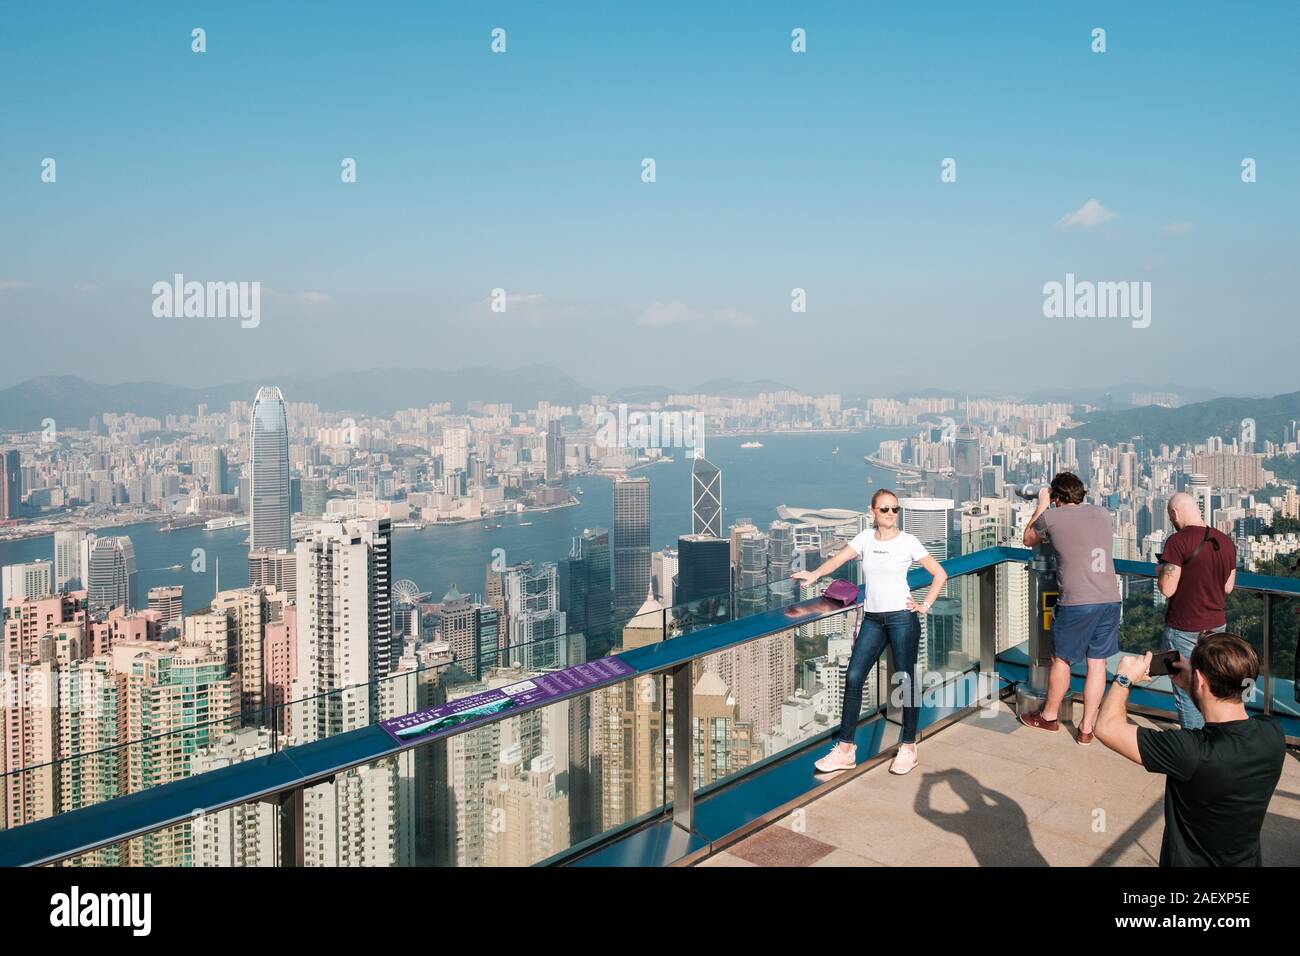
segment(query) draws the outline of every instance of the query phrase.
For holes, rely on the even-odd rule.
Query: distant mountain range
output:
[[[1106,444],[1128,441],[1135,435],[1142,435],[1148,448],[1164,443],[1173,444],[1204,441],[1208,436],[1219,436],[1227,440],[1241,436],[1243,419],[1254,420],[1256,448],[1260,448],[1265,440],[1282,442],[1288,422],[1300,419],[1300,391],[1266,398],[1218,398],[1172,409],[1152,406],[1093,413],[1081,426],[1057,434],[1063,437],[1090,438]]]
[[[402,408],[420,407],[434,402],[450,402],[455,410],[463,410],[470,401],[509,403],[518,408],[534,407],[539,401],[573,405],[587,402],[601,391],[580,383],[566,373],[551,366],[535,365],[512,370],[481,366],[449,370],[411,369],[379,369],[325,374],[317,377],[295,376],[201,388],[189,388],[154,382],[103,385],[72,376],[43,376],[0,390],[0,429],[24,431],[40,429],[47,418],[70,427],[85,427],[91,417],[103,413],[129,413],[160,418],[170,414],[192,414],[201,402],[218,409],[235,400],[251,401],[260,385],[278,385],[289,402],[313,402],[325,410],[387,416]],[[790,387],[772,382],[746,382],[726,378],[679,390],[655,386],[628,386],[609,392],[611,401],[636,402],[664,401],[672,392],[748,395]]]

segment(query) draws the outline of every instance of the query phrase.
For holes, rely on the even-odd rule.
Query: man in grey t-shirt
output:
[[[1078,726],[1078,744],[1091,744],[1095,722],[1106,687],[1106,658],[1119,652],[1120,597],[1111,554],[1112,524],[1109,510],[1083,501],[1087,491],[1076,475],[1062,471],[1040,494],[1037,506],[1024,534],[1024,543],[1031,548],[1045,539],[1056,549],[1060,592],[1052,623],[1053,656],[1045,704],[1039,712],[1020,714],[1020,720],[1028,726],[1058,732],[1057,713],[1071,683],[1071,665],[1086,660],[1083,719]]]

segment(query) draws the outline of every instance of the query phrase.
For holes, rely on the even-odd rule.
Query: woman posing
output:
[[[857,556],[861,561],[866,588],[863,618],[846,673],[840,733],[835,747],[814,765],[821,772],[848,770],[856,766],[856,731],[861,709],[862,694],[866,676],[888,644],[892,646],[896,665],[905,676],[902,732],[899,747],[890,769],[895,774],[905,774],[917,765],[916,737],[919,714],[919,689],[915,680],[920,633],[919,613],[928,613],[947,581],[947,574],[916,537],[898,528],[900,507],[897,496],[890,490],[880,489],[872,496],[871,507],[875,527],[862,531],[844,548],[812,571],[796,572],[790,576],[804,584],[812,584]],[[917,560],[933,577],[924,603],[916,604],[907,585],[907,572]],[[893,674],[888,686],[894,687]]]

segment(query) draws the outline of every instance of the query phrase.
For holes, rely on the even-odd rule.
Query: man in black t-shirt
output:
[[[1172,665],[1174,681],[1188,693],[1206,719],[1203,728],[1158,731],[1133,725],[1126,720],[1129,685],[1149,680],[1150,654],[1120,659],[1114,683],[1103,701],[1095,733],[1107,747],[1145,767],[1149,772],[1166,774],[1165,821],[1160,866],[1261,866],[1260,831],[1285,760],[1285,736],[1279,723],[1271,717],[1247,715],[1242,695],[1259,674],[1259,658],[1250,644],[1236,634],[1216,633],[1201,637],[1189,661],[1180,659]]]

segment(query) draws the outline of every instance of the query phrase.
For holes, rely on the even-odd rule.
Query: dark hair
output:
[[[1258,676],[1260,667],[1258,654],[1248,642],[1238,635],[1230,633],[1209,633],[1200,636],[1193,650],[1190,661],[1191,669],[1202,674],[1206,679],[1211,695],[1220,700],[1241,701],[1245,687]]]
[[[896,501],[899,499],[895,492],[890,489],[884,488],[880,488],[875,491],[871,499],[870,505],[873,510],[876,506],[877,502],[880,497],[886,495],[895,497]]]
[[[1059,502],[1067,504],[1078,504],[1084,501],[1086,489],[1082,482],[1075,474],[1068,472],[1060,472],[1053,479],[1050,486],[1052,498]]]

